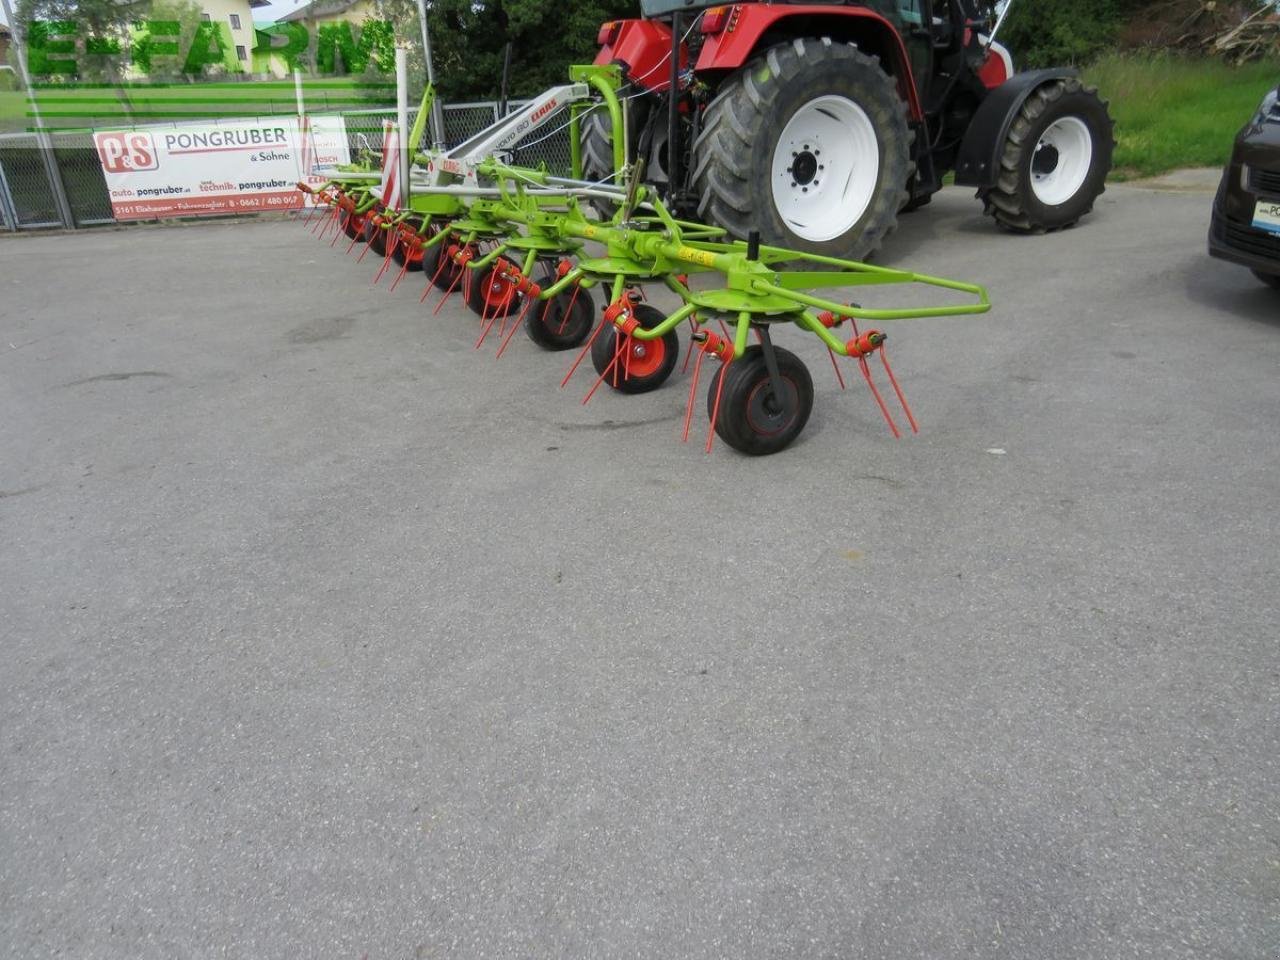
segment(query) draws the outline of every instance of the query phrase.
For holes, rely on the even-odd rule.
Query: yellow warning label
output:
[[[692,262],[707,267],[712,267],[715,262],[715,256],[713,253],[702,251],[687,247],[680,247],[678,251],[678,259],[687,262]]]
[[[597,233],[597,227],[590,225],[586,225],[584,228],[584,235],[588,238],[594,238]]]

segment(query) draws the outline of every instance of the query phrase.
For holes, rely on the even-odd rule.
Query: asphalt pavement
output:
[[[1276,958],[1280,939],[1280,295],[1204,252],[1211,196],[1113,186],[1077,229],[1030,239],[999,233],[967,191],[951,188],[905,220],[884,253],[891,264],[988,285],[995,308],[985,316],[892,324],[891,356],[922,433],[895,441],[853,368],[843,393],[816,342],[781,332],[813,369],[818,401],[809,427],[791,450],[763,460],[678,442],[688,378],[636,398],[605,391],[583,407],[588,377],[557,389],[570,356],[543,354],[520,334],[503,360],[473,349],[478,322],[456,299],[434,316],[411,287],[370,286],[374,269],[280,221],[0,238],[0,956],[20,958],[829,957],[852,958]]]

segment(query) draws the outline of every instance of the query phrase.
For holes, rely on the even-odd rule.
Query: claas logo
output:
[[[98,150],[103,168],[107,173],[124,173],[157,169],[159,164],[153,140],[149,133],[139,132],[98,135]]]

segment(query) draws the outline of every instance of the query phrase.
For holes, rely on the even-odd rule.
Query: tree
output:
[[[192,0],[153,0],[144,27],[134,35],[131,46],[131,57],[134,65],[152,80],[173,80],[183,75],[184,61],[179,55],[170,52],[175,43],[178,51],[186,51],[192,47],[202,21],[200,7]]]
[[[39,27],[33,32],[32,25],[55,23],[64,25],[52,31],[65,30],[76,37],[77,54],[75,76],[84,79],[118,82],[121,77],[124,47],[127,41],[130,23],[143,18],[150,5],[149,0],[18,0],[14,13],[15,19],[30,47],[35,50],[37,41],[52,34],[47,28]],[[34,63],[31,68],[33,75],[40,73]]]
[[[428,16],[438,91],[445,101],[497,98],[501,88],[504,47],[509,40],[513,45],[510,94],[517,97],[531,95],[552,85],[567,82],[567,66],[592,60],[597,50],[595,40],[600,24],[608,20],[641,15],[636,0],[589,0],[567,4],[559,0],[428,0]],[[410,63],[419,91],[423,72],[420,33],[415,0],[384,0],[382,11],[394,24],[397,37],[411,46]]]

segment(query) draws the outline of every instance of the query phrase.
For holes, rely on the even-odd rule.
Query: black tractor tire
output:
[[[1105,189],[1105,180],[1111,168],[1114,145],[1113,122],[1109,115],[1106,102],[1099,97],[1095,88],[1083,85],[1079,79],[1071,77],[1049,81],[1038,88],[1027,98],[1013,122],[1002,147],[998,180],[994,186],[980,189],[977,196],[984,201],[986,213],[993,216],[1002,227],[1017,233],[1041,233],[1070,227],[1091,210],[1096,199]],[[1050,173],[1057,165],[1057,150],[1042,143],[1042,139],[1051,126],[1069,117],[1080,121],[1088,131],[1090,142],[1087,172],[1078,188],[1060,201],[1052,204],[1042,202],[1035,189],[1035,177],[1045,164],[1051,164]]]
[[[911,155],[912,134],[907,123],[907,108],[898,95],[895,83],[881,67],[879,61],[850,45],[826,38],[797,39],[771,47],[727,79],[705,111],[693,152],[693,182],[701,218],[743,240],[756,229],[766,244],[837,257],[863,259],[875,251],[896,226],[898,212],[909,199],[905,188],[915,168]],[[798,111],[827,94],[852,100],[866,115],[873,129],[878,151],[875,185],[861,217],[836,237],[809,240],[795,231],[781,214],[774,196],[773,159],[787,124]],[[782,189],[809,190],[798,182]]]
[[[371,219],[367,219],[364,229],[364,240],[370,246],[374,253],[380,256],[385,256],[387,251],[388,231],[383,225],[376,223]]]
[[[1254,275],[1265,284],[1275,289],[1280,290],[1280,272],[1276,273],[1267,273],[1257,270],[1253,270]]]
[[[614,167],[612,143],[612,120],[603,106],[599,106],[584,117],[581,124],[581,153],[584,179],[595,182],[618,183],[613,178],[615,172]]]
[[[752,345],[747,348],[742,357],[720,367],[711,381],[707,396],[708,417],[715,416],[715,431],[728,445],[742,453],[755,456],[777,453],[791,444],[805,427],[812,411],[814,396],[812,379],[804,363],[794,353],[774,346],[779,372],[789,396],[784,407],[776,404],[773,384],[761,345]],[[715,409],[719,391],[719,410]]]
[[[655,390],[665,382],[674,370],[681,351],[680,341],[676,330],[671,330],[662,337],[654,340],[636,342],[645,351],[642,357],[633,357],[628,375],[623,363],[625,358],[618,360],[620,370],[611,370],[605,382],[624,394],[637,394]],[[592,344],[591,359],[598,376],[605,373],[614,359],[622,334],[616,329],[601,331]],[[656,327],[665,319],[661,311],[646,304],[636,304],[632,310],[641,327],[647,330]]]
[[[561,351],[581,346],[593,329],[596,315],[594,300],[589,289],[570,287],[546,302],[533,305],[525,321],[526,331],[530,339],[541,348],[551,351]],[[539,283],[545,289],[557,281],[557,273],[549,267],[544,277]],[[607,335],[602,332],[601,339]]]
[[[612,120],[606,108],[601,104],[582,118],[580,135],[583,176],[586,180],[618,187],[625,187],[614,166]],[[637,149],[643,126],[649,112],[645,97],[628,100],[626,114],[629,128],[629,141],[633,152]],[[591,198],[590,203],[600,216],[607,219],[614,215],[617,205],[603,198]],[[630,96],[630,87],[625,86],[619,90],[619,97]]]

